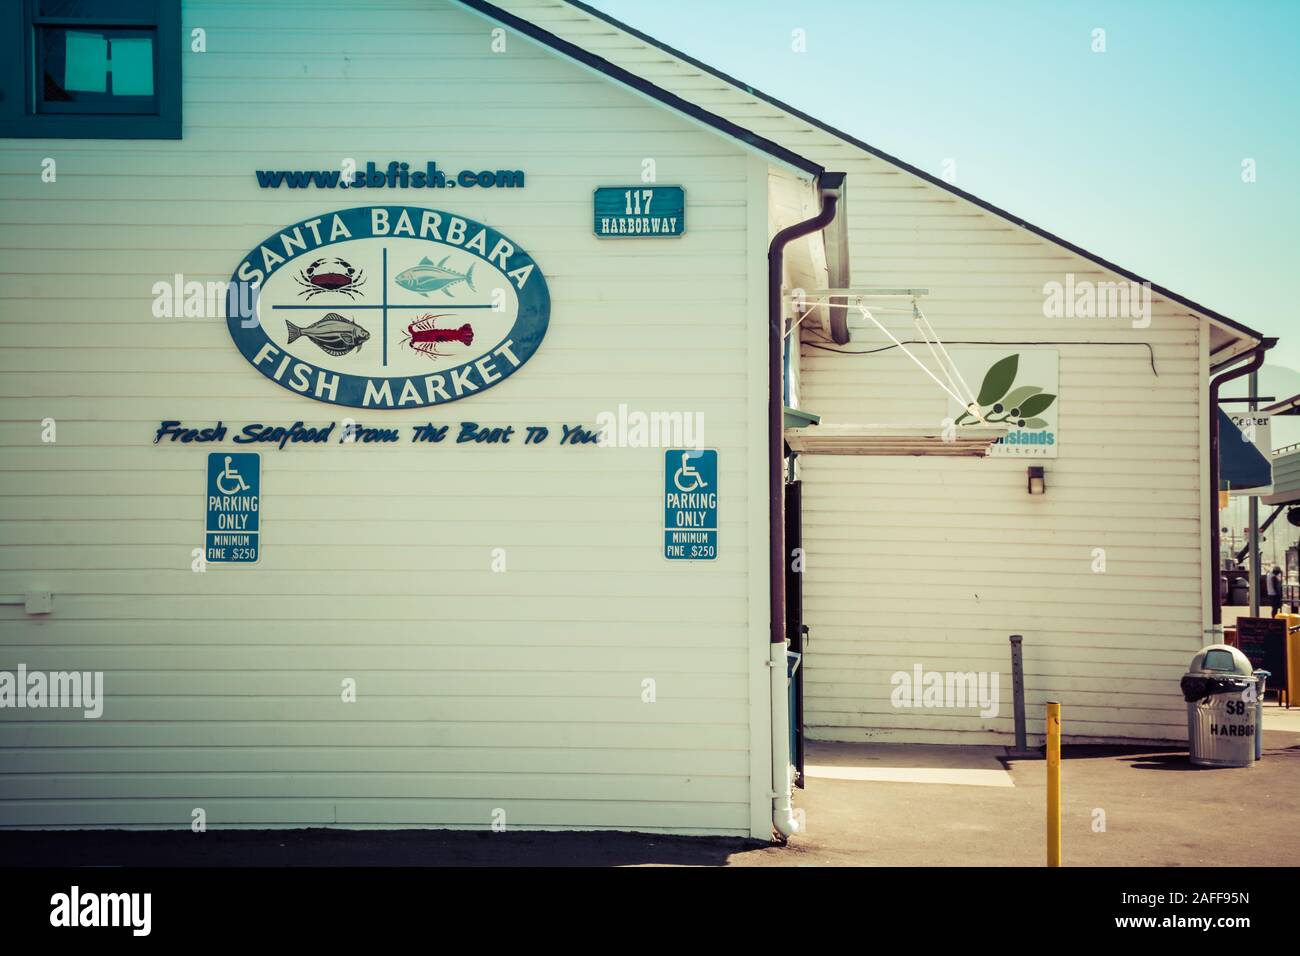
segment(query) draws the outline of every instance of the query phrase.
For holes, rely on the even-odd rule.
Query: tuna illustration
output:
[[[312,325],[302,328],[286,320],[289,344],[301,336],[309,339],[325,352],[334,356],[340,356],[355,350],[359,352],[363,344],[371,337],[366,330],[352,321],[334,312],[330,312]]]
[[[464,275],[446,267],[447,257],[435,264],[427,256],[414,266],[394,276],[396,283],[402,288],[426,296],[434,292],[441,291],[450,297],[451,293],[449,287],[459,282],[465,282],[471,290],[475,289],[472,281],[473,264]]]

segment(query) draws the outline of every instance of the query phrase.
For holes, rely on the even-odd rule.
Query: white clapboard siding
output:
[[[613,828],[767,836],[770,829],[766,671],[766,579],[763,285],[769,163],[739,145],[511,32],[506,53],[491,53],[491,23],[444,0],[390,0],[374,5],[334,0],[185,0],[183,29],[205,28],[209,52],[184,55],[184,138],[179,141],[3,141],[0,162],[0,593],[53,590],[54,614],[27,618],[21,606],[0,608],[0,669],[104,671],[106,701],[99,720],[65,710],[0,711],[0,827],[188,827],[198,806],[211,826],[490,826],[499,808],[508,827]],[[155,281],[226,281],[244,254],[279,227],[322,212],[374,201],[450,209],[499,229],[533,255],[549,284],[553,308],[546,342],[524,370],[480,396],[439,408],[365,413],[299,399],[252,370],[233,347],[222,318],[154,318]],[[557,446],[562,424],[586,425],[625,402],[635,410],[701,412],[706,446],[720,449],[721,555],[716,562],[666,562],[661,555],[663,450]],[[322,424],[347,417],[408,432],[415,424],[548,425],[553,435],[545,446],[252,446],[153,444],[158,422]],[[190,568],[202,531],[206,454],[231,447],[263,453],[262,558],[257,567]],[[255,168],[336,169],[345,158],[527,172],[524,190],[346,192],[256,188]],[[601,242],[592,235],[592,187],[640,181],[645,157],[655,158],[659,180],[686,186],[688,234],[675,240]],[[57,159],[57,182],[40,181],[45,156]],[[42,419],[56,420],[57,443],[41,442]],[[339,699],[347,678],[357,681],[356,704]]]
[[[1064,702],[1066,736],[1078,739],[1171,739],[1185,734],[1184,705],[1176,684],[1202,640],[1202,481],[1203,325],[1185,307],[1155,298],[1150,328],[1134,329],[1127,320],[1044,319],[1042,286],[1046,281],[1120,279],[1090,262],[671,55],[559,0],[502,0],[503,6],[847,177],[853,285],[929,288],[925,311],[944,340],[1110,340],[1134,343],[1121,346],[1054,345],[1060,356],[1060,458],[1046,461],[1048,492],[1042,499],[1026,496],[1025,460],[801,457],[806,558],[805,617],[813,632],[805,662],[806,718],[810,734],[824,738],[1003,743],[1011,731],[1008,634],[1023,633],[1030,729],[1038,731],[1047,699]],[[799,405],[833,423],[933,423],[946,416],[946,397],[896,350],[869,356],[835,356],[804,345],[799,376]],[[1003,677],[998,717],[890,706],[891,674],[920,662],[928,670],[997,670]],[[889,344],[854,316],[854,349]],[[1092,550],[1106,548],[1108,573],[1092,574]],[[885,322],[899,334],[912,331],[906,316]],[[1154,348],[1156,377],[1143,342]]]
[[[1063,701],[1069,737],[1106,739],[1175,739],[1185,731],[1185,710],[1176,684],[1201,640],[1201,594],[1198,341],[1196,320],[1159,305],[1146,333],[1079,320],[1068,323],[1073,338],[1152,341],[1159,377],[1127,347],[1055,345],[1060,355],[1060,457],[1046,461],[1048,493],[1040,498],[1025,494],[1025,459],[969,460],[805,457],[806,615],[814,637],[807,659],[807,720],[814,734],[840,739],[960,740],[1001,742],[1011,730],[1008,635],[1023,633],[1030,731],[1039,731],[1047,699]],[[947,413],[947,399],[896,352],[865,356],[835,355],[804,345],[804,404],[831,421],[940,421]],[[888,272],[880,282],[943,288],[955,303],[926,308],[946,339],[1057,339],[1056,323],[1042,318],[1041,283],[1061,276],[1044,263],[1026,284],[1021,303],[1003,314],[1021,320],[1014,330],[960,313],[961,280],[938,263],[913,273]],[[891,676],[918,664],[928,671],[992,671],[1003,675],[998,715],[893,706]],[[1096,548],[1106,550],[1106,573],[1092,571]]]

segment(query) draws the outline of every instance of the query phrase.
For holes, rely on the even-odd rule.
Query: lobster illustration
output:
[[[439,344],[444,343],[459,342],[467,346],[473,343],[473,330],[470,324],[466,323],[457,328],[435,328],[436,320],[449,316],[443,315],[425,314],[408,325],[403,341],[413,349],[426,355],[431,359],[446,354],[438,349]]]

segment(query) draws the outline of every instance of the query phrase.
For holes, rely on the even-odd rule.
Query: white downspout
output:
[[[800,829],[793,811],[792,797],[793,781],[793,768],[790,761],[789,730],[788,664],[787,659],[788,642],[770,644],[771,707],[772,717],[772,759],[773,825],[783,837],[790,838]]]

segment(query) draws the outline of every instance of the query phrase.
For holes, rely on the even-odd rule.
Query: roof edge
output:
[[[1300,414],[1300,394],[1296,394],[1288,398],[1277,401],[1261,409],[1262,412],[1273,414]]]
[[[711,75],[815,127],[910,173],[999,217],[1129,280],[1150,287],[1153,292],[1173,301],[1246,337],[1262,341],[1264,334],[1084,249],[1058,236],[873,146],[718,70],[579,0],[562,0],[567,4]]]
[[[766,153],[786,164],[814,177],[820,177],[825,171],[823,166],[781,145],[697,105],[593,53],[485,0],[453,0],[458,4],[496,21],[540,43],[573,60],[608,76],[618,82],[672,109],[756,150]]]

